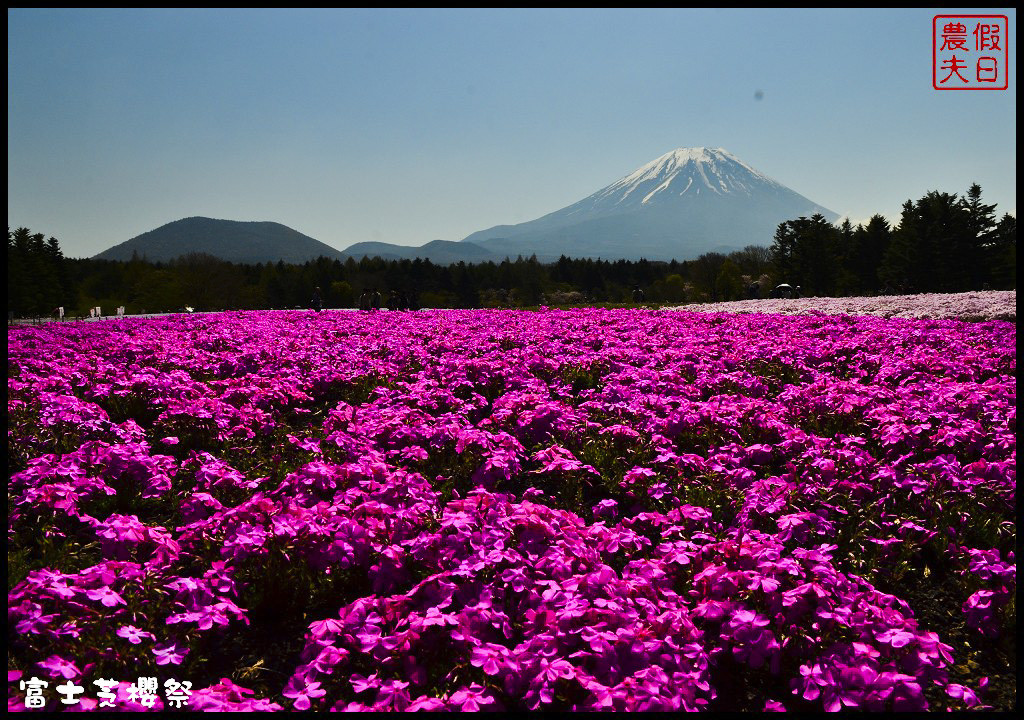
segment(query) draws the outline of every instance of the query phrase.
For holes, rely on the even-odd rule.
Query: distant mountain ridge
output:
[[[112,247],[95,256],[97,259],[130,260],[135,253],[151,262],[168,261],[190,253],[205,253],[231,262],[252,264],[269,262],[302,263],[323,256],[333,259],[344,259],[339,250],[284,225],[274,222],[252,222],[214,219],[202,217],[189,217],[169,223]]]
[[[422,246],[403,246],[380,242],[362,242],[354,244],[343,251],[343,255],[359,259],[365,256],[373,257],[377,256],[387,260],[417,259],[429,260],[435,264],[455,264],[459,262],[474,263],[501,260],[493,252],[472,243],[440,240],[434,240]]]
[[[470,234],[456,245],[472,246],[461,253],[450,244],[444,247],[444,257],[474,262],[535,255],[543,262],[553,262],[561,256],[611,259],[690,260],[708,252],[728,253],[752,244],[769,246],[780,222],[820,213],[833,223],[839,214],[812,201],[757,170],[722,148],[678,148],[665,154],[584,199],[534,220],[514,225],[500,225]],[[391,259],[424,257],[440,240],[418,248],[381,243],[358,243],[343,251],[350,256],[377,255]]]
[[[465,240],[501,255],[599,257],[614,259],[688,260],[710,251],[730,252],[750,244],[769,245],[779,222],[820,213],[833,223],[839,214],[817,204],[749,166],[724,149],[697,147],[672,150],[577,203],[532,221],[510,226],[497,226],[468,235]]]
[[[150,261],[166,261],[198,251],[237,263],[302,263],[323,256],[334,260],[379,256],[391,260],[423,258],[436,264],[475,263],[536,255],[541,262],[553,262],[563,255],[578,258],[673,260],[692,260],[707,252],[731,252],[752,244],[768,246],[780,222],[819,213],[832,223],[840,216],[753,168],[722,148],[675,148],[580,201],[536,219],[515,225],[500,225],[473,233],[460,241],[435,240],[417,248],[380,242],[358,242],[342,251],[276,222],[248,222],[192,217],[172,222],[108,249],[94,257],[101,259],[128,260],[135,254]]]

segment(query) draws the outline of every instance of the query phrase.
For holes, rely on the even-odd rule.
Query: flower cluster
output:
[[[985,682],[963,677],[946,630],[950,617],[985,642],[1012,637],[1015,623],[1015,327],[1012,323],[633,310],[388,312],[244,313],[15,328],[8,334],[10,671],[60,681],[133,673],[162,677],[168,670],[192,683],[191,710],[274,710],[916,710],[984,706]],[[948,605],[934,607],[934,584],[941,584]],[[12,689],[10,709],[25,707]]]
[[[973,321],[1002,320],[1016,322],[1016,290],[1008,291],[981,291],[941,294],[937,293],[893,296],[828,298],[762,299],[686,305],[684,309],[688,311],[712,312],[823,315],[869,315],[890,318],[942,319],[951,318]]]

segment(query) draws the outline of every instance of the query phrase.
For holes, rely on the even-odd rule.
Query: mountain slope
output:
[[[333,259],[342,257],[341,251],[279,223],[271,222],[247,222],[191,217],[169,223],[110,248],[95,256],[99,259],[128,260],[135,254],[152,262],[171,260],[188,253],[205,253],[228,261],[242,263],[261,263],[283,261],[287,263],[301,263],[323,256]]]
[[[835,222],[838,215],[762,174],[725,150],[702,148],[678,148],[643,166],[618,181],[569,206],[532,221],[510,226],[498,226],[469,235],[464,239],[501,255],[536,254],[541,260],[563,255],[607,258],[692,259],[705,252],[735,250],[749,244],[769,245],[779,222],[818,213]]]
[[[500,261],[502,258],[474,243],[436,240],[419,247],[403,246],[380,242],[362,242],[354,244],[343,251],[343,255],[359,259],[365,256],[373,257],[378,256],[384,259],[419,259],[429,260],[435,264],[446,265],[460,262],[473,263],[485,262],[489,260]]]

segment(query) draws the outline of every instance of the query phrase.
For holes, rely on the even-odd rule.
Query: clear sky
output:
[[[975,181],[998,211],[1016,213],[1016,17],[1013,9],[963,11],[1009,16],[1009,88],[1004,91],[935,91],[932,86],[932,17],[945,10],[110,10],[8,9],[8,225],[56,236],[69,257],[89,256],[171,221],[191,216],[280,222],[339,249],[368,239],[414,246],[436,239],[457,240],[492,225],[524,222],[571,204],[676,147],[723,147],[751,166],[824,206],[859,221],[877,212],[897,219],[903,202],[933,190],[962,193]]]

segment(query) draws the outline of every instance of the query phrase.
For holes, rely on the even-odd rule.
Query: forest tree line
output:
[[[325,308],[352,308],[364,290],[375,289],[385,297],[393,290],[416,295],[419,307],[500,307],[633,302],[636,287],[650,303],[714,302],[766,296],[778,282],[800,287],[804,296],[839,296],[1016,288],[1016,219],[1007,213],[997,222],[995,206],[983,204],[980,187],[974,184],[963,197],[934,191],[904,204],[899,224],[893,227],[879,214],[862,225],[830,224],[821,214],[780,223],[770,246],[751,245],[731,253],[707,253],[694,260],[668,262],[561,258],[545,265],[534,257],[473,264],[438,265],[426,260],[348,259],[344,261],[321,258],[301,264],[236,264],[203,254],[189,254],[169,262],[149,262],[136,256],[128,261],[66,258],[57,239],[24,228],[8,229],[8,311],[20,317],[44,316],[63,305],[66,316],[88,315],[88,308],[99,306],[105,315],[124,305],[128,314],[178,311],[188,307],[199,311],[309,307],[314,288],[320,287]]]

